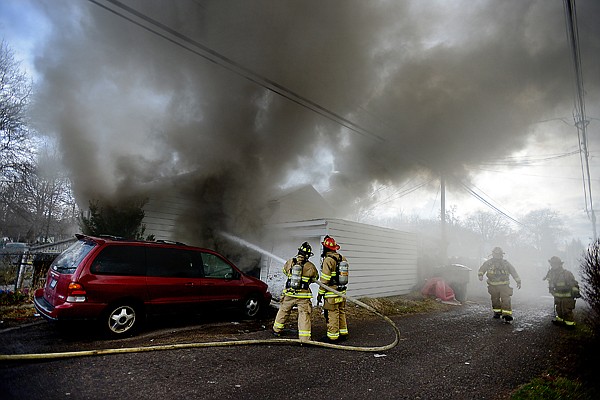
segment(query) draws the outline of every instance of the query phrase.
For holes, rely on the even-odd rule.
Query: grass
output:
[[[561,376],[556,376],[552,374],[545,374],[541,377],[535,378],[530,382],[522,386],[513,393],[510,400],[564,400],[568,399],[575,400],[591,400],[595,398],[592,392],[583,385],[580,381]]]
[[[4,321],[7,320],[19,320],[33,318],[35,313],[35,310],[32,303],[31,293],[33,292],[26,293],[19,291],[6,291],[2,290],[0,293],[0,320]]]
[[[33,304],[23,304],[21,305],[13,305],[9,306],[3,305],[0,306],[0,320],[20,320],[34,318],[34,315],[36,312]]]
[[[416,314],[442,310],[446,310],[448,306],[439,302],[432,298],[424,298],[420,294],[411,294],[404,296],[397,296],[381,298],[361,298],[360,301],[370,306],[380,313],[387,316]],[[348,301],[346,307],[346,312],[349,317],[360,317],[369,315],[374,316],[372,312]]]
[[[569,334],[562,337],[560,346],[567,349],[570,354],[569,358],[563,356],[561,365],[555,365],[553,369],[521,386],[511,394],[510,400],[590,400],[599,398],[600,388],[600,383],[597,378],[597,360],[595,356],[600,350],[600,344],[590,326],[581,320],[575,330],[569,332]],[[576,312],[576,319],[583,320],[579,318]]]

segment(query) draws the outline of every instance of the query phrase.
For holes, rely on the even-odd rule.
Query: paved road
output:
[[[294,345],[261,345],[188,349],[86,357],[33,362],[0,362],[0,397],[7,399],[158,399],[269,399],[276,398],[363,399],[505,399],[512,390],[556,364],[562,364],[564,356],[558,345],[565,336],[573,334],[550,324],[551,300],[542,298],[527,302],[515,299],[515,322],[509,326],[492,319],[487,299],[475,300],[442,312],[393,318],[402,333],[401,341],[395,348],[381,353],[349,351]],[[223,321],[185,328],[178,326],[155,327],[134,338],[117,341],[100,341],[91,331],[82,336],[62,334],[46,322],[0,333],[0,354],[76,350],[104,347],[127,347],[192,341],[266,339],[271,335],[259,325],[240,324]],[[351,336],[346,344],[356,346],[382,346],[394,340],[394,330],[382,319],[350,322]],[[313,328],[317,337],[324,333],[324,327],[319,325]]]

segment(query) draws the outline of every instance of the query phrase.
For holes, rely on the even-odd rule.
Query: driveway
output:
[[[333,349],[293,344],[270,344],[182,349],[48,360],[0,361],[0,397],[7,399],[39,398],[102,399],[153,399],[160,398],[239,399],[302,398],[345,399],[506,399],[515,388],[548,370],[572,361],[562,343],[576,333],[555,327],[550,323],[552,302],[549,298],[521,300],[514,296],[515,322],[508,325],[492,319],[488,298],[474,299],[461,306],[449,306],[446,311],[392,318],[402,333],[399,345],[385,352],[342,351]],[[270,319],[251,323],[222,320],[195,325],[173,323],[155,327],[134,338],[115,341],[100,340],[91,332],[65,333],[44,322],[0,332],[0,353],[4,354],[150,346],[163,344],[233,340],[270,339]],[[367,318],[360,320],[349,320],[351,338],[344,344],[350,346],[383,346],[394,341],[394,331],[383,319]],[[313,335],[318,338],[325,332],[323,323],[313,326]]]

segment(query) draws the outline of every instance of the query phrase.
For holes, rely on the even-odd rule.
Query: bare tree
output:
[[[32,85],[20,68],[20,63],[15,60],[13,51],[3,40],[0,44],[0,236],[9,236],[14,240],[31,242],[39,239],[44,240],[62,230],[63,225],[76,225],[76,212],[69,180],[62,173],[58,163],[59,157],[46,151],[37,157],[37,148],[33,132],[29,129],[26,114],[31,95]]]
[[[527,244],[534,248],[543,257],[548,257],[555,254],[561,237],[567,233],[564,222],[559,213],[550,209],[538,209],[530,212],[520,219],[523,225],[519,233],[519,237],[522,243]]]
[[[510,231],[510,228],[505,218],[501,215],[497,213],[479,211],[470,215],[465,222],[465,226],[481,237],[483,243],[488,244],[499,242],[503,242],[505,237],[509,235]]]
[[[14,206],[19,204],[19,191],[15,183],[19,182],[23,173],[31,170],[28,156],[32,153],[32,147],[31,136],[26,123],[26,111],[31,91],[31,85],[24,74],[20,69],[20,64],[15,60],[13,52],[3,40],[0,44],[0,234],[7,235],[11,232],[10,236],[15,236],[19,239],[25,235],[23,228],[19,223],[19,219],[23,216],[21,210],[15,210]]]
[[[31,84],[20,68],[20,63],[15,60],[13,52],[3,40],[0,44],[0,177],[3,181],[14,172],[22,170],[26,165],[32,150],[31,137],[26,121],[26,110],[29,102],[31,91]]]

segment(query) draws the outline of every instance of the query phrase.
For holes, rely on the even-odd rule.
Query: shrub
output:
[[[582,284],[581,293],[582,297],[588,304],[590,309],[586,316],[586,322],[589,326],[595,336],[600,336],[600,238],[590,245],[587,251],[584,255],[581,266]]]
[[[0,290],[0,305],[4,306],[17,305],[25,301],[28,297],[27,293],[23,293],[20,291],[16,291]]]

